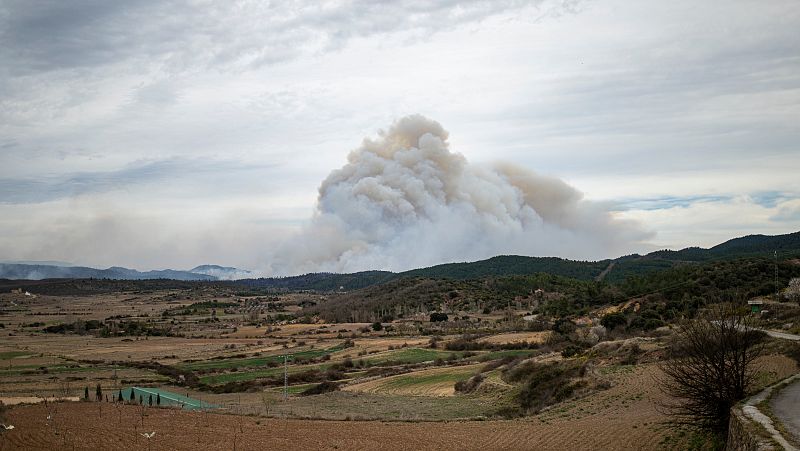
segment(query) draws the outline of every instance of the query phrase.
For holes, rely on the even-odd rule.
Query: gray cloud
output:
[[[213,185],[212,190],[220,190],[224,187],[213,182],[223,182],[229,190],[231,185],[240,183],[240,178],[248,173],[261,179],[274,165],[261,164],[255,165],[229,161],[190,160],[175,158],[165,160],[136,162],[117,170],[107,171],[81,172],[69,174],[45,175],[35,178],[0,178],[0,203],[15,204],[38,203],[90,194],[104,193],[109,191],[129,188],[136,185],[171,182],[190,179],[209,185]],[[249,190],[255,189],[259,186],[255,183],[245,188]]]
[[[110,264],[155,265],[164,257],[188,266],[208,262],[250,266],[263,260],[260,238],[287,234],[314,209],[315,186],[341,164],[341,151],[380,125],[419,110],[448,124],[455,147],[469,158],[467,174],[481,170],[508,182],[491,185],[513,191],[532,181],[562,193],[569,217],[584,211],[603,219],[605,213],[637,219],[659,232],[654,241],[672,246],[710,244],[745,233],[783,233],[800,228],[797,212],[800,128],[800,60],[797,56],[800,16],[795,0],[641,1],[576,2],[555,0],[437,1],[251,2],[134,0],[122,2],[80,0],[75,2],[6,0],[0,6],[0,254],[28,259],[72,259],[75,253]],[[392,221],[376,223],[422,243],[440,227],[454,231],[443,239],[441,258],[478,257],[494,250],[580,255],[567,245],[548,249],[546,240],[523,240],[508,229],[523,216],[502,217],[495,229],[485,215],[464,213],[464,202],[441,209],[460,221],[450,223],[421,216],[432,228],[397,227]],[[314,231],[344,243],[359,268],[383,250],[400,266],[403,260],[425,262],[438,256],[379,242],[344,202],[332,202],[334,189],[328,189],[317,215],[326,217]],[[285,261],[287,268],[320,261],[331,268],[349,266],[335,248],[326,254]],[[542,220],[543,236],[558,244],[585,233]],[[602,246],[586,243],[593,255],[616,256],[613,229]],[[486,162],[501,159],[539,172],[518,176]],[[475,241],[474,254],[463,254],[463,240],[492,231],[501,237]],[[535,198],[522,202],[543,219],[542,207]],[[564,186],[541,174],[555,174],[570,184]],[[117,255],[100,248],[86,251],[100,241]],[[571,186],[580,187],[593,202],[586,201]]]
[[[127,2],[108,2],[100,0],[83,0],[75,2],[10,0],[1,5],[0,52],[4,60],[14,62],[6,69],[15,74],[86,67],[116,63],[129,59],[146,59],[149,64],[163,64],[175,71],[206,65],[217,67],[234,64],[248,66],[285,61],[303,54],[338,48],[350,39],[400,31],[428,35],[467,22],[477,21],[501,12],[545,3],[545,0],[461,1],[443,0],[422,2],[410,0],[376,2],[365,0],[353,0],[334,4],[309,1],[231,3],[226,1],[210,2],[199,5],[184,1],[139,0]],[[540,13],[550,15],[575,10],[578,4],[576,0],[548,3]]]

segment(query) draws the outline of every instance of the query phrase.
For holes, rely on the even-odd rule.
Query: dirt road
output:
[[[791,384],[778,392],[772,400],[770,406],[774,414],[780,421],[789,433],[795,443],[800,443],[800,377]]]

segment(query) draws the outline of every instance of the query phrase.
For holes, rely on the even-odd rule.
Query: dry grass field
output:
[[[525,332],[503,333],[482,338],[477,341],[494,344],[501,344],[525,342],[539,344],[544,343],[551,334],[550,330],[542,332]]]

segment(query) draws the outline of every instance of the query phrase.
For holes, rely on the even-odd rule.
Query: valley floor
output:
[[[652,382],[658,370],[654,364],[617,368],[616,384],[610,389],[558,405],[535,416],[514,420],[426,422],[330,421],[269,418],[180,411],[171,409],[147,409],[143,418],[141,407],[89,402],[57,403],[54,427],[47,422],[48,409],[42,404],[14,407],[7,415],[8,422],[15,425],[15,429],[6,434],[3,449],[147,449],[147,440],[141,432],[156,432],[150,443],[151,450],[174,449],[391,449],[405,450],[436,449],[440,450],[473,449],[491,450],[496,449],[680,449],[686,441],[663,423],[666,419],[655,407],[661,395]]]

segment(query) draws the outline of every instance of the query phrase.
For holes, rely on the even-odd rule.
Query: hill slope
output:
[[[290,277],[247,279],[236,280],[236,284],[256,288],[327,291],[353,290],[381,284],[394,280],[406,278],[420,278],[460,280],[544,273],[586,281],[601,279],[615,284],[630,277],[694,263],[753,256],[770,257],[776,250],[780,259],[800,258],[800,231],[788,234],[775,236],[751,235],[730,240],[708,249],[692,247],[676,251],[662,250],[643,255],[634,254],[612,260],[590,261],[576,261],[553,257],[531,257],[510,255],[498,256],[476,262],[450,263],[396,273],[385,271],[368,271],[344,274],[328,273],[314,273]],[[207,265],[198,266],[189,271],[170,270],[140,271],[118,267],[99,269],[76,266],[67,267],[51,265],[0,263],[0,278],[11,279],[88,278],[124,280],[165,279],[196,281],[230,280],[248,276],[249,272],[235,268]]]
[[[354,290],[403,278],[421,278],[466,280],[494,276],[498,277],[544,273],[586,281],[602,278],[607,281],[617,283],[631,277],[693,263],[753,256],[772,257],[773,251],[778,250],[781,260],[800,256],[800,231],[790,234],[773,236],[753,235],[733,239],[708,249],[692,247],[677,251],[662,250],[643,255],[634,254],[612,260],[590,261],[576,261],[553,257],[533,257],[509,255],[494,257],[476,262],[450,263],[396,273],[381,271],[369,271],[349,274],[317,273],[281,278],[264,278],[239,281],[253,287],[295,290],[302,289],[329,291],[341,289]]]

